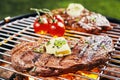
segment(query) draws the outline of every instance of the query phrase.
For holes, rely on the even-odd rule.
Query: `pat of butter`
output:
[[[69,5],[66,11],[67,11],[67,13],[69,16],[76,17],[80,16],[82,12],[84,9],[84,7],[80,4],[74,3],[73,3],[69,4]]]
[[[68,42],[64,39],[66,38],[60,37],[56,38],[53,38],[45,44],[46,49],[46,53],[50,54],[54,54],[55,56],[60,57],[71,54],[71,50],[67,43]]]

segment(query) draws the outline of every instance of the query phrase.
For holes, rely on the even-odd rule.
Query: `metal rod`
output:
[[[120,80],[120,78],[108,75],[104,74],[100,74],[99,76],[104,77],[109,79]]]
[[[111,58],[110,61],[111,62],[119,63],[120,65],[120,60],[115,59]]]
[[[120,68],[120,66],[118,65],[113,64],[109,63],[107,63],[107,66],[111,66]]]
[[[11,62],[0,59],[0,61],[8,64],[13,64]]]
[[[10,57],[12,56],[9,54],[0,52],[0,54]]]
[[[0,49],[7,51],[11,50],[10,49],[6,48],[0,46]]]
[[[119,74],[120,74],[120,72],[111,70],[105,69],[100,69],[102,70],[115,73],[116,75],[116,73]]]
[[[4,43],[2,44],[12,47],[16,46],[14,44]]]

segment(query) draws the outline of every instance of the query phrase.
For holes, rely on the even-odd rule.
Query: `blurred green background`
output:
[[[12,16],[17,16],[29,13],[32,13],[32,11],[30,11],[30,9],[31,7],[36,8],[45,8],[52,9],[64,7],[67,7],[69,3],[80,3],[86,8],[92,11],[103,14],[103,15],[115,18],[120,19],[120,0],[1,0],[0,5],[0,20],[1,20],[5,17],[9,16],[14,17]]]

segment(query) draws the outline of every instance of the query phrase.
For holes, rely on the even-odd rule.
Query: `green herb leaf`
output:
[[[89,42],[87,41],[84,42],[87,44],[89,44]]]
[[[39,53],[43,53],[45,51],[43,43],[42,45],[41,43],[40,47],[34,48],[34,50],[32,51]]]
[[[35,65],[31,71],[34,72],[35,72],[35,71],[37,67]]]
[[[96,18],[94,16],[93,18],[92,16],[91,21],[96,22]]]
[[[59,48],[66,44],[66,41],[64,40],[55,40],[54,45]]]
[[[47,45],[50,45],[51,44],[49,40],[47,43]]]
[[[106,50],[105,45],[102,45],[101,46],[104,50],[105,48]]]

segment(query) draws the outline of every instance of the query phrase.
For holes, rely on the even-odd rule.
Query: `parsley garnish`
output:
[[[47,45],[50,45],[51,44],[49,40],[47,43]]]
[[[67,43],[66,42],[65,40],[55,40],[54,45],[59,48],[60,48]]]

